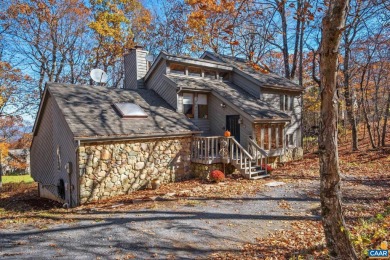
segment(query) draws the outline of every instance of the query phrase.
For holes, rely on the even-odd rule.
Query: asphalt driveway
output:
[[[266,236],[270,232],[280,229],[288,229],[290,221],[319,218],[313,214],[313,209],[319,206],[319,201],[306,196],[306,191],[312,191],[319,187],[318,181],[307,183],[289,183],[285,185],[274,187],[266,187],[255,196],[230,198],[214,200],[198,198],[188,198],[185,204],[179,205],[173,201],[167,202],[159,202],[156,208],[143,209],[125,212],[114,209],[77,214],[75,223],[49,225],[43,229],[37,229],[31,226],[23,226],[19,229],[0,230],[0,258],[11,259],[47,259],[51,258],[72,259],[183,259],[206,258],[217,252],[236,252],[240,250],[242,245],[246,243],[256,243],[256,237]]]

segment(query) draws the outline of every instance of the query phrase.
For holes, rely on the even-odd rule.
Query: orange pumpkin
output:
[[[224,133],[225,138],[226,137],[230,137],[231,136],[231,132],[228,130],[227,129]]]

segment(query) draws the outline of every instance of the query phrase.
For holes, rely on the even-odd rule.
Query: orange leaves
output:
[[[260,72],[264,74],[268,74],[269,72],[269,68],[268,68],[265,66],[263,67],[255,63],[251,62],[248,64],[255,70]]]
[[[239,44],[237,41],[229,41],[230,36],[234,36],[234,18],[238,13],[236,5],[237,2],[232,0],[207,0],[203,1],[191,0],[187,0],[187,2],[191,7],[192,11],[188,16],[187,24],[193,35],[192,39],[196,42],[189,42],[193,45],[205,45],[215,50],[218,50],[218,41],[221,39],[227,43],[235,46]]]
[[[4,161],[5,157],[8,155],[9,145],[8,143],[4,142],[0,142],[0,151],[1,161]]]
[[[134,40],[135,37],[140,35],[148,30],[152,19],[151,13],[137,0],[115,0],[110,2],[99,0],[94,0],[92,3],[92,8],[95,12],[95,19],[88,25],[95,32],[98,45],[94,50],[99,58],[106,63],[104,66],[111,66],[115,62],[117,58],[122,56],[125,49],[128,49],[132,47],[136,44]]]

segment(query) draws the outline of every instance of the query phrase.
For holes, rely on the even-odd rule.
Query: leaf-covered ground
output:
[[[264,184],[272,180],[298,184],[300,191],[309,197],[315,199],[319,199],[319,189],[307,184],[319,181],[319,169],[318,158],[315,153],[308,153],[303,160],[292,162],[280,167],[272,173],[272,179],[253,181],[243,179],[238,176],[232,176],[222,183],[218,184],[205,183],[199,180],[192,180],[164,185],[157,190],[145,190],[93,204],[84,205],[75,209],[63,209],[60,204],[44,199],[38,198],[36,184],[6,184],[0,195],[0,228],[8,228],[17,229],[25,224],[42,229],[48,229],[51,224],[58,223],[76,222],[80,213],[107,211],[113,209],[117,212],[127,212],[132,210],[145,208],[168,207],[173,204],[197,206],[192,198],[231,198],[243,195],[256,194],[264,188]],[[358,253],[363,257],[367,249],[378,247],[381,242],[385,240],[390,241],[390,202],[389,198],[390,190],[390,148],[370,150],[365,143],[358,152],[350,152],[349,144],[340,145],[340,167],[343,181],[342,186],[344,211],[347,225],[351,233],[351,238]],[[242,245],[242,250],[238,253],[214,253],[206,258],[225,259],[295,259],[311,257],[315,259],[327,259],[323,231],[321,221],[309,220],[293,221],[288,229],[276,231],[260,238],[252,243]],[[288,201],[280,200],[278,206],[289,211],[290,206]],[[313,209],[313,215],[320,215],[319,207]]]

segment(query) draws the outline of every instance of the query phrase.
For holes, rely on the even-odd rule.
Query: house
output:
[[[152,65],[146,60],[147,52],[137,46],[125,56],[125,76],[123,89],[112,89],[100,86],[71,85],[55,83],[47,83],[33,130],[33,138],[31,148],[31,170],[33,178],[39,183],[40,196],[57,200],[73,206],[131,192],[148,186],[152,180],[159,180],[164,183],[186,179],[203,174],[211,169],[222,168],[223,163],[231,164],[247,178],[254,179],[268,176],[262,165],[296,159],[302,156],[301,131],[302,87],[274,74],[264,74],[253,69],[243,60],[207,52],[199,59],[173,55],[161,52]],[[223,137],[226,130],[231,131],[231,137]]]
[[[30,154],[29,149],[10,149],[8,150],[8,154],[4,159],[4,161],[1,166],[2,166],[2,171],[5,175],[14,174],[29,174],[30,172]]]

